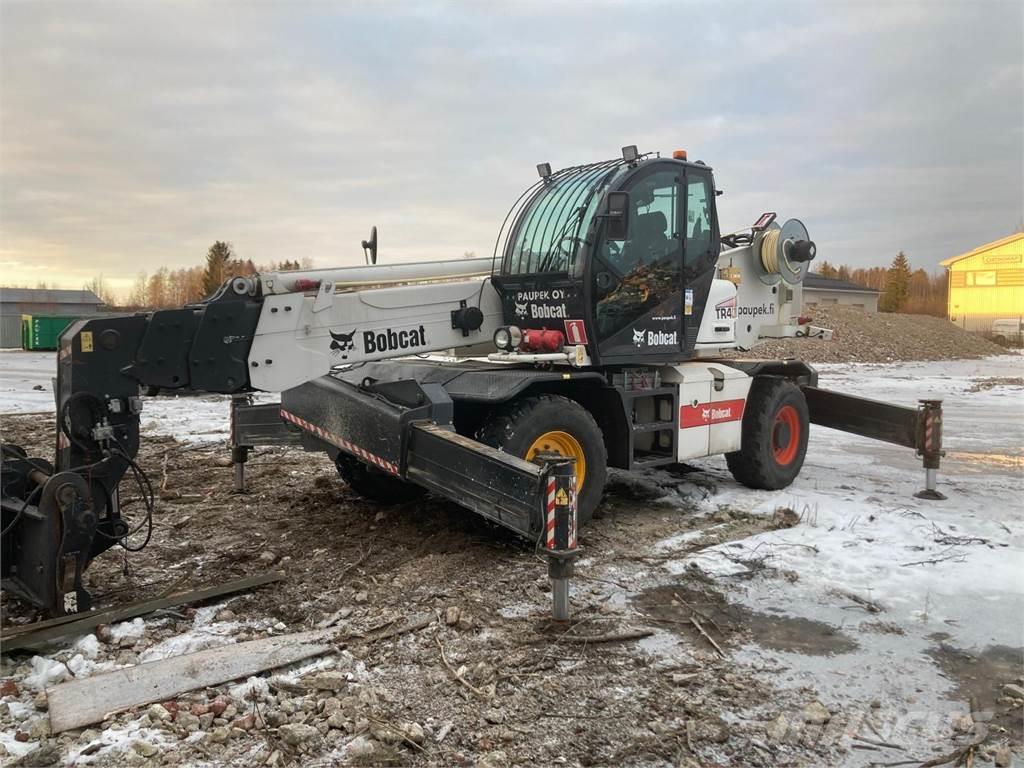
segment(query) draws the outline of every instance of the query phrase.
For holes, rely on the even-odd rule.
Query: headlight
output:
[[[518,347],[522,340],[522,333],[518,327],[512,326],[507,327],[501,327],[496,330],[493,336],[494,345],[500,350],[507,351],[512,351]]]

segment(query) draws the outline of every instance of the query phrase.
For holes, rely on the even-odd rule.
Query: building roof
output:
[[[847,281],[834,278],[825,277],[814,273],[808,273],[803,280],[803,286],[810,289],[821,290],[842,291],[862,293],[880,294],[881,291]]]
[[[103,303],[91,290],[61,290],[18,288],[0,288],[0,303],[35,303],[58,304],[92,304],[99,305]]]
[[[1024,232],[1018,232],[1006,237],[991,242],[978,247],[970,251],[954,257],[941,261],[940,265],[948,267],[954,263],[963,259],[977,255],[981,253],[1001,247],[1020,240],[1024,239]]]

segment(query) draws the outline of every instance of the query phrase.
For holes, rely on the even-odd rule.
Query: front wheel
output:
[[[398,504],[415,500],[423,496],[426,492],[423,488],[371,467],[345,452],[339,452],[335,463],[339,475],[357,494],[369,500],[385,504]]]
[[[789,380],[776,378],[757,378],[753,383],[743,416],[741,450],[726,454],[727,464],[734,478],[745,486],[758,489],[775,490],[789,486],[800,472],[805,458],[808,437],[809,419],[805,398],[799,387]]]
[[[602,432],[589,412],[575,401],[556,395],[539,395],[518,400],[504,406],[491,415],[477,433],[476,440],[532,462],[540,453],[553,453],[574,458],[577,481],[577,520],[580,527],[591,518],[602,497],[607,475],[607,455]]]

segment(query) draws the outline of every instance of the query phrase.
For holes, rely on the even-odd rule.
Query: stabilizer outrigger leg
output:
[[[914,495],[919,498],[931,500],[943,500],[947,497],[936,490],[937,472],[944,452],[942,448],[942,400],[920,400],[917,408],[878,401],[811,386],[802,386],[809,412],[809,418],[812,423],[893,444],[913,448],[922,459],[926,475],[926,487]]]
[[[543,497],[544,511],[543,518],[543,543],[542,550],[548,557],[548,572],[552,583],[553,609],[553,619],[561,622],[568,621],[570,615],[569,580],[574,572],[574,562],[579,553],[577,545],[577,505],[575,459],[551,454],[538,457],[543,463],[546,479],[546,491]]]
[[[937,490],[937,473],[940,466],[940,461],[945,452],[942,448],[942,400],[920,400],[919,415],[919,424],[918,455],[922,457],[922,461],[925,472],[925,488],[915,494],[915,497],[930,500],[946,500],[946,496]]]

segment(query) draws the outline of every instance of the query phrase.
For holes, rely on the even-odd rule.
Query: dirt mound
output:
[[[831,341],[816,339],[791,339],[765,342],[755,347],[756,357],[798,357],[809,362],[855,362],[878,363],[895,361],[979,358],[1006,353],[1005,349],[977,335],[967,332],[944,319],[931,316],[865,312],[859,308],[837,307],[819,307],[807,312],[816,326],[832,329],[834,333]]]

